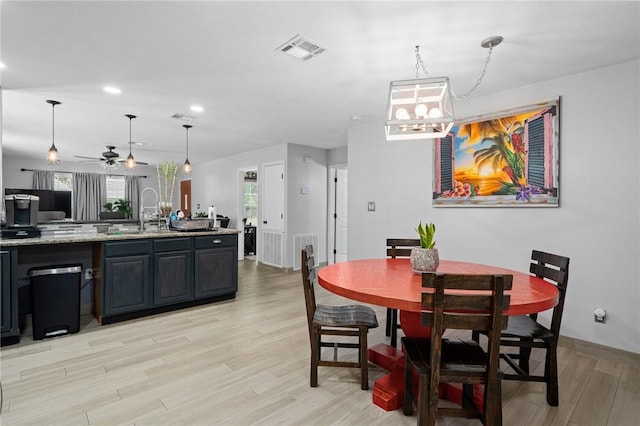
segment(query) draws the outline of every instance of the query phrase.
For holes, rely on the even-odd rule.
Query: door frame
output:
[[[244,176],[246,172],[254,170],[257,172],[259,171],[259,165],[249,166],[238,169],[237,194],[237,219],[237,226],[241,233],[238,239],[238,260],[244,260],[244,224],[240,225],[244,216]],[[261,214],[261,177],[259,172],[257,176],[258,194],[258,203],[257,210],[258,222],[256,225],[256,247],[259,234]],[[256,256],[256,262],[259,258],[259,250]]]

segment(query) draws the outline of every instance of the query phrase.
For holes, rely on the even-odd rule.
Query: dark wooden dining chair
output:
[[[557,354],[557,347],[568,280],[569,264],[570,258],[539,251],[533,250],[531,256],[530,273],[556,285],[559,291],[559,301],[553,310],[550,328],[546,327],[537,322],[537,314],[511,317],[507,329],[502,332],[500,343],[501,347],[518,347],[518,353],[509,353],[502,349],[501,356],[513,370],[516,374],[504,373],[504,380],[516,380],[542,382],[546,383],[546,395],[547,403],[552,406],[559,406],[559,400]],[[530,357],[532,348],[541,348],[546,350],[544,375],[532,375],[530,371]],[[473,332],[473,339],[479,342],[479,332]]]
[[[507,326],[507,316],[502,313],[509,305],[510,298],[503,290],[511,288],[513,277],[509,275],[468,275],[433,273],[423,273],[422,286],[434,290],[422,294],[421,325],[431,328],[431,338],[417,338],[405,337],[401,339],[405,354],[405,389],[403,405],[403,414],[412,415],[415,396],[413,390],[414,372],[418,374],[418,396],[417,401],[419,425],[434,425],[437,417],[479,418],[483,424],[493,426],[502,424],[501,375],[499,368],[499,347],[500,331]],[[475,341],[449,340],[442,337],[445,329],[482,330],[488,333],[489,340],[486,353]],[[459,407],[438,407],[440,383],[462,383],[462,401]],[[476,407],[473,398],[473,387],[477,384],[484,384],[484,402],[481,408]],[[464,290],[464,294],[452,292],[448,290]]]
[[[310,387],[318,387],[318,366],[326,366],[360,368],[361,372],[361,389],[368,390],[368,355],[367,340],[368,330],[379,326],[376,315],[372,308],[363,305],[329,306],[316,304],[314,286],[317,278],[312,246],[308,245],[302,250],[301,257],[302,273],[311,349]],[[338,348],[350,348],[358,350],[358,362],[342,361],[338,360]],[[323,341],[323,336],[348,336],[358,338],[357,342],[331,341]],[[330,347],[334,349],[332,360],[322,359],[321,352],[323,347]]]
[[[412,247],[420,247],[420,239],[410,239],[388,238],[386,242],[387,247],[386,252],[388,258],[397,258],[410,257]],[[397,347],[397,329],[401,327],[398,321],[398,309],[387,308],[386,317],[386,336],[390,336],[390,346]]]

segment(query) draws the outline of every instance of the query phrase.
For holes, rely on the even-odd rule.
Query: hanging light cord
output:
[[[130,151],[129,156],[132,156],[131,145],[132,147],[132,118],[134,117],[129,117],[130,123],[130,138],[129,143]]]
[[[189,127],[186,127],[186,159],[188,162],[188,141]]]
[[[56,148],[55,147],[55,105],[56,104],[52,103],[52,147]]]
[[[422,71],[426,77],[429,74],[425,64],[422,60],[419,51],[419,45],[415,45],[416,59],[416,79],[420,79],[420,71]]]
[[[482,46],[488,48],[488,54],[485,60],[481,73],[479,77],[475,83],[468,92],[463,95],[459,96],[451,89],[451,91],[455,100],[463,100],[471,96],[471,95],[477,88],[482,82],[486,74],[487,70],[491,57],[493,49],[499,42],[493,43],[489,43],[488,42],[486,46]],[[417,45],[415,49],[416,55],[416,79],[420,79],[420,71],[422,71],[426,77],[429,74],[425,64],[422,59],[419,52],[419,46]]]
[[[471,88],[468,92],[461,96],[459,96],[451,89],[454,99],[458,100],[462,100],[466,99],[471,96],[471,95],[477,88],[480,85],[484,78],[491,58],[492,51],[494,46],[489,46],[488,54],[485,60],[483,68],[479,77],[476,82]]]

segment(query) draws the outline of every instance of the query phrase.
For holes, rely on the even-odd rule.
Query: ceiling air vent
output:
[[[311,41],[300,35],[297,35],[276,49],[288,54],[296,58],[304,60],[308,60],[320,54],[326,50],[326,48],[320,46],[316,43]]]
[[[198,117],[190,115],[178,113],[174,113],[170,118],[171,118],[183,121],[192,121],[196,119]]]

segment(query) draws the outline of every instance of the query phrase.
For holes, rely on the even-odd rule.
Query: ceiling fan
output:
[[[91,160],[103,162],[105,166],[109,166],[111,167],[116,166],[120,163],[125,163],[126,159],[119,159],[120,156],[119,153],[115,152],[116,146],[106,145],[107,151],[103,152],[101,157],[90,157],[74,155],[74,157],[81,159],[87,160]],[[148,165],[148,163],[135,160],[138,165]]]

